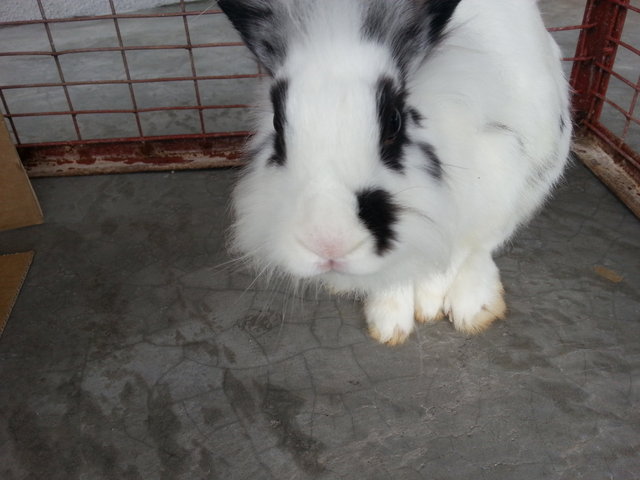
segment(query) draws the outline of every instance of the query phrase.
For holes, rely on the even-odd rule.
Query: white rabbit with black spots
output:
[[[233,194],[233,246],[262,270],[276,271],[296,279],[316,281],[334,291],[362,296],[370,333],[378,342],[401,344],[413,330],[415,321],[429,322],[448,317],[458,331],[477,333],[505,314],[504,290],[492,254],[539,208],[562,173],[568,154],[571,135],[568,88],[560,64],[560,51],[544,27],[535,0],[219,0],[219,4],[271,77],[248,150],[249,163]]]

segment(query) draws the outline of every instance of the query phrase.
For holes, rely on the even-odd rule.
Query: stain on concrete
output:
[[[269,311],[260,311],[258,312],[253,312],[238,322],[239,328],[255,337],[259,337],[269,332],[282,323],[282,317],[280,313]]]
[[[189,457],[189,452],[179,444],[178,436],[183,428],[176,414],[173,410],[173,402],[168,385],[161,384],[155,386],[149,399],[147,421],[149,434],[155,443],[159,460],[162,467],[161,480],[175,480],[182,471]]]
[[[247,421],[252,421],[256,410],[255,404],[251,394],[243,384],[243,383],[236,378],[230,370],[226,369],[224,374],[222,387],[233,409],[237,412],[241,413]]]
[[[264,396],[262,404],[262,409],[279,438],[279,446],[289,452],[303,471],[310,474],[319,474],[326,470],[324,466],[319,463],[319,456],[324,448],[323,444],[309,435],[303,432],[297,423],[296,417],[300,412],[305,403],[304,399],[285,389],[272,385],[267,385],[264,390]]]
[[[78,389],[77,380],[73,380],[68,384],[62,385],[58,392],[67,399],[67,408],[62,416],[41,415],[27,406],[28,401],[8,413],[8,428],[13,443],[23,445],[18,451],[18,460],[29,473],[28,479],[45,478],[55,480],[71,480],[85,478],[85,472],[93,472],[94,478],[102,478],[112,480],[124,479],[135,480],[141,479],[135,466],[127,465],[127,458],[122,457],[117,445],[108,440],[111,429],[115,426],[111,418],[103,413],[101,409],[88,393]]]

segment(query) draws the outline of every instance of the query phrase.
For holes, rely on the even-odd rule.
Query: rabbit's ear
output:
[[[428,53],[442,38],[454,12],[461,0],[409,0],[390,2],[386,0],[377,0],[370,3],[367,8],[364,26],[365,36],[376,41],[389,45],[392,50],[396,62],[405,75],[411,73],[424,59]]]
[[[278,15],[276,9],[279,2],[264,0],[219,0],[218,4],[240,34],[245,43],[271,75],[283,61],[286,54],[286,45],[284,31],[286,27],[281,24],[284,20],[282,15]]]
[[[431,0],[423,1],[417,0],[421,13],[422,19],[428,23],[428,38],[431,43],[436,44],[441,38],[449,22],[461,0]]]

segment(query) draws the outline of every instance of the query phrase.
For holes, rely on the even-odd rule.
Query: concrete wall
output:
[[[48,18],[61,18],[78,16],[107,14],[111,13],[108,0],[41,0]],[[7,21],[40,19],[41,15],[36,0],[0,0],[0,21]],[[175,3],[179,0],[114,0],[114,4],[118,12],[133,11]]]

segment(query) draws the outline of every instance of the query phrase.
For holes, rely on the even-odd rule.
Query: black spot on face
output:
[[[275,82],[271,88],[270,95],[274,113],[273,118],[273,124],[275,132],[274,137],[274,152],[268,163],[283,166],[286,161],[286,144],[284,135],[284,131],[286,126],[286,104],[288,88],[288,84],[287,80],[282,79]]]
[[[442,179],[443,174],[442,163],[436,152],[434,147],[430,144],[425,142],[421,142],[417,144],[417,145],[427,159],[427,171],[434,179],[438,180]]]
[[[399,172],[403,172],[403,165],[402,160],[404,147],[408,142],[406,131],[407,115],[405,104],[406,92],[396,87],[393,80],[387,77],[383,77],[378,81],[377,90],[377,107],[380,133],[379,142],[379,149],[381,158],[384,164],[391,169]]]
[[[562,134],[564,132],[566,128],[566,124],[565,120],[563,116],[561,116],[560,119],[560,130]]]
[[[358,215],[360,219],[373,236],[375,240],[377,255],[382,255],[390,250],[392,243],[395,239],[395,233],[393,228],[398,216],[398,208],[392,201],[391,196],[387,191],[380,189],[367,189],[357,193],[358,209]]]

